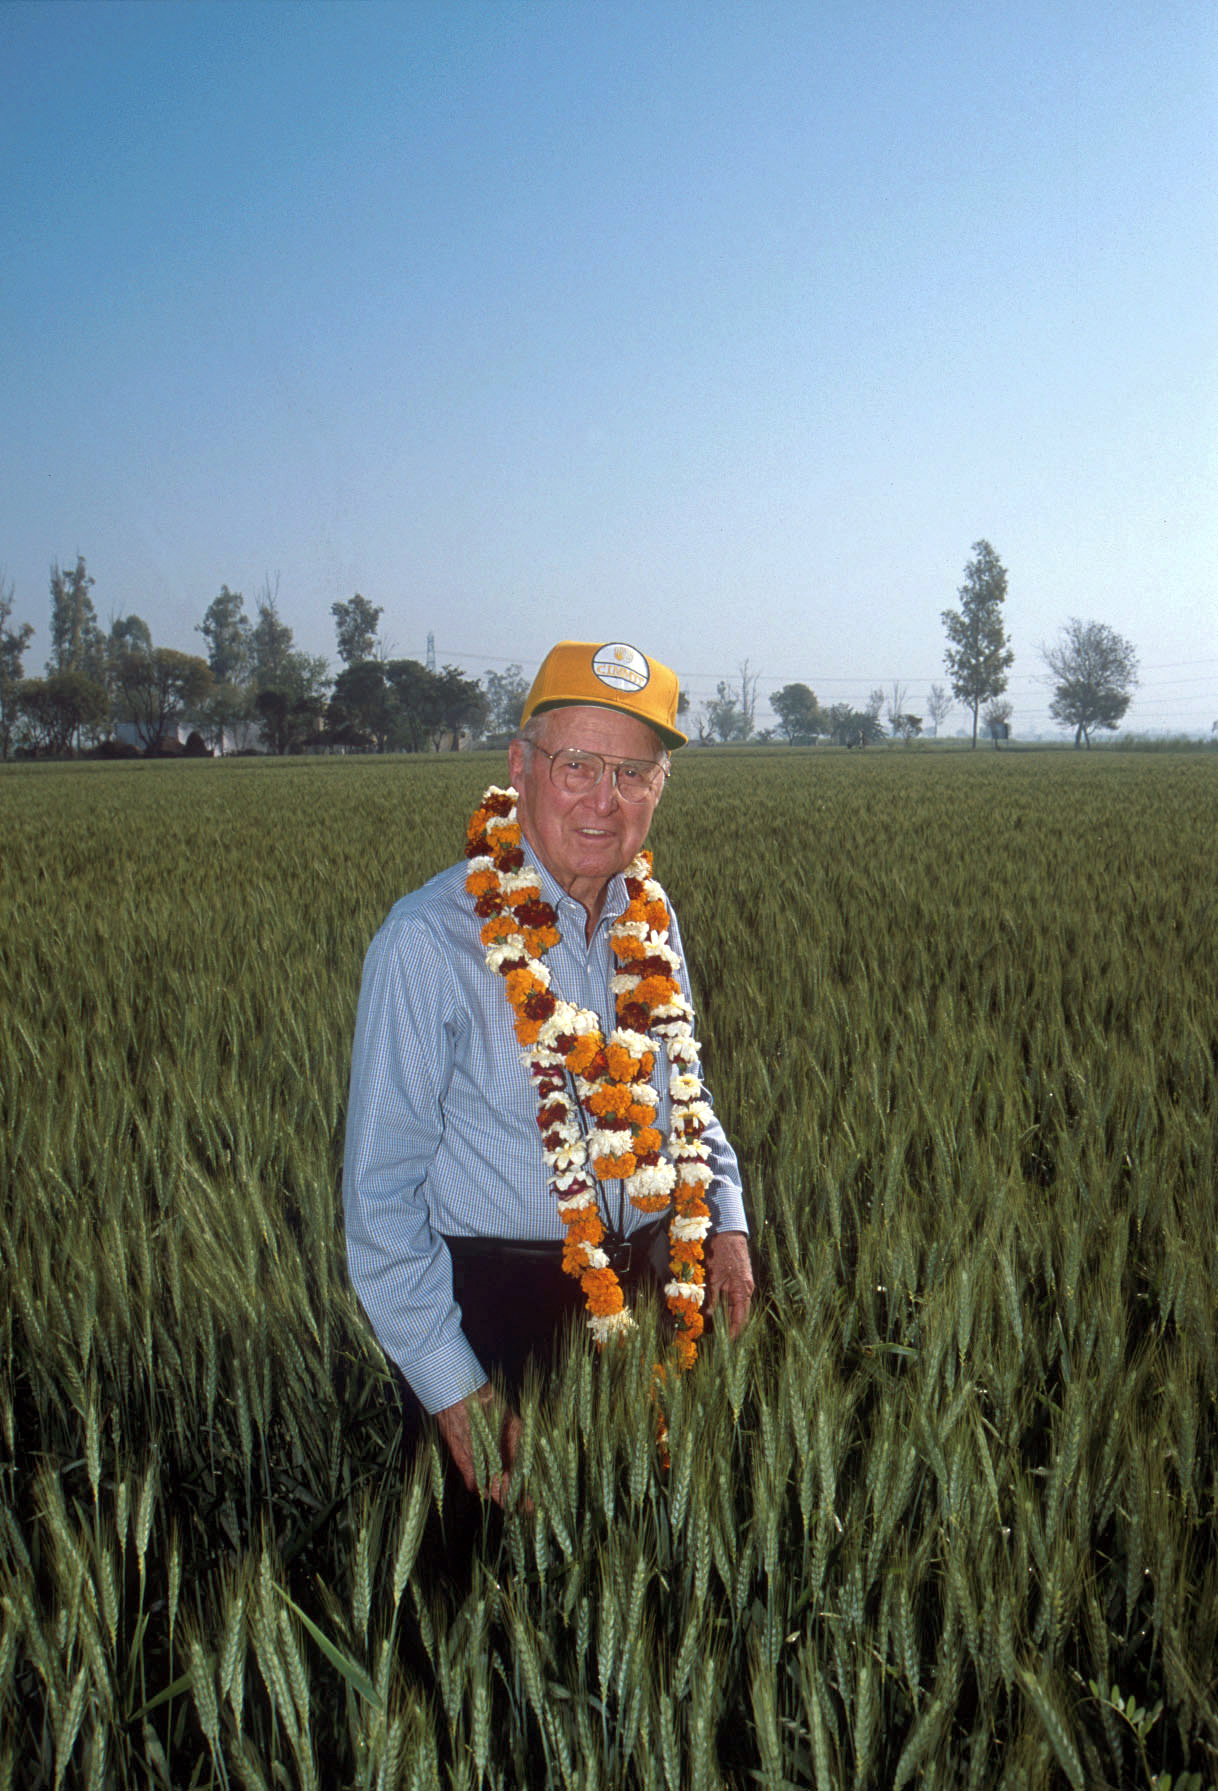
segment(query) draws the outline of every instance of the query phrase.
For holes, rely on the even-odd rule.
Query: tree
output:
[[[793,683],[783,687],[771,696],[770,704],[779,721],[779,728],[791,744],[811,744],[820,730],[821,714],[815,694],[805,683]]]
[[[52,653],[46,668],[48,675],[72,671],[82,673],[98,682],[104,677],[105,652],[103,639],[90,593],[95,581],[87,572],[85,559],[78,555],[74,569],[67,573],[63,572],[57,561],[52,563],[50,575]]]
[[[138,647],[125,653],[116,666],[116,681],[121,704],[134,725],[141,744],[150,755],[154,753],[181,717],[201,703],[212,685],[212,674],[205,659],[168,648],[157,648],[145,653]]]
[[[392,690],[395,704],[395,721],[393,744],[400,749],[413,752],[421,751],[439,724],[438,678],[420,662],[412,659],[395,659],[386,662],[384,669],[387,681]]]
[[[907,744],[922,733],[922,717],[906,712],[897,714],[892,722],[893,734],[903,740]]]
[[[954,705],[951,695],[937,682],[929,687],[926,703],[927,710],[932,722],[932,735],[937,738],[939,726],[946,720]]]
[[[381,606],[373,606],[357,592],[349,602],[336,601],[330,608],[336,624],[338,654],[346,666],[352,666],[372,658],[380,620],[383,610]]]
[[[958,590],[961,608],[940,613],[950,644],[945,653],[945,664],[956,698],[971,711],[973,719],[972,744],[975,750],[980,706],[1003,693],[1014,654],[1007,644],[1001,609],[1007,592],[1007,573],[990,543],[983,539],[973,544],[973,557],[965,567],[965,581]]]
[[[340,734],[350,728],[358,735],[367,737],[378,751],[384,751],[394,731],[397,718],[394,694],[388,683],[384,666],[376,660],[366,659],[345,666],[335,679],[332,703]],[[347,743],[353,743],[348,733]]]
[[[521,665],[513,663],[508,665],[502,673],[488,670],[486,674],[485,690],[487,705],[486,732],[490,735],[514,735],[519,726],[524,703],[530,686],[523,675]]]
[[[740,667],[741,687],[740,705],[743,723],[741,738],[747,741],[752,735],[754,730],[756,699],[756,690],[759,674],[749,675],[749,662],[747,658]]]
[[[218,685],[240,685],[249,677],[252,655],[252,629],[245,612],[243,595],[239,592],[231,592],[226,584],[209,606],[201,623],[196,625],[196,631],[202,633],[208,645],[208,661],[214,683]]]
[[[33,626],[27,622],[10,628],[9,623],[13,611],[14,585],[0,572],[0,758],[8,758],[18,710],[18,689],[23,677],[23,656],[34,633]]]
[[[315,741],[320,731],[325,709],[325,699],[320,693],[293,695],[282,689],[264,689],[257,692],[253,706],[262,724],[265,742],[273,754],[281,755],[302,750],[311,741]]]
[[[878,742],[883,738],[883,730],[878,718],[878,712],[871,709],[855,710],[847,703],[834,704],[825,719],[828,725],[829,737],[838,744],[848,747],[861,747]]]
[[[445,665],[437,678],[435,694],[437,725],[433,727],[434,744],[439,751],[444,731],[450,734],[450,750],[458,751],[462,730],[476,731],[482,725],[486,712],[486,695],[477,679],[467,679],[456,666]]]
[[[257,690],[285,689],[289,671],[289,658],[293,651],[294,636],[291,627],[282,621],[279,615],[277,601],[278,578],[273,591],[268,578],[257,601],[257,617],[250,634],[252,678]]]
[[[900,724],[904,718],[904,712],[908,686],[898,680],[894,680],[886,702],[886,715],[892,736],[897,737],[901,732]]]
[[[55,753],[65,752],[78,730],[100,728],[108,713],[109,703],[105,687],[79,670],[51,673],[46,679],[25,680],[17,689],[17,705],[26,722],[34,749]]]
[[[986,707],[981,718],[997,750],[1000,741],[1009,737],[1010,731],[1009,723],[1013,712],[1013,706],[1009,700],[994,699]]]
[[[1050,713],[1053,719],[1075,729],[1075,746],[1091,746],[1091,733],[1097,727],[1114,730],[1125,715],[1138,681],[1138,659],[1133,645],[1105,624],[1071,618],[1061,629],[1058,643],[1040,646],[1040,655],[1056,682]]]
[[[749,727],[748,718],[738,702],[735,692],[724,679],[717,684],[716,697],[703,704],[704,718],[699,720],[699,737],[705,743],[716,741],[723,743],[747,739]]]

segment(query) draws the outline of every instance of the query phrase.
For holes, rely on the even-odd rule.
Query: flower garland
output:
[[[610,946],[619,967],[611,980],[618,1024],[606,1040],[596,1013],[576,1007],[553,992],[544,954],[560,940],[555,908],[542,899],[539,873],[525,858],[514,789],[489,788],[468,826],[466,890],[474,897],[489,969],[502,976],[536,1094],[543,1149],[564,1230],[563,1269],[579,1280],[587,1302],[590,1327],[599,1346],[634,1325],[617,1275],[601,1246],[605,1236],[595,1183],[621,1180],[632,1205],[647,1214],[674,1207],[669,1229],[670,1278],[663,1291],[676,1325],[674,1351],[678,1372],[692,1366],[703,1325],[703,1244],[712,1224],[705,1196],[712,1174],[703,1134],[712,1114],[696,1069],[698,1046],[692,1035],[692,1013],[680,990],[677,955],[668,944],[669,916],[662,888],[651,879],[651,855],[641,851],[625,870],[628,905],[611,930]],[[649,1033],[661,1041],[670,1067],[671,1123],[667,1144],[656,1124],[657,1094],[649,1083],[657,1057]],[[568,1090],[568,1072],[591,1127],[586,1137]]]

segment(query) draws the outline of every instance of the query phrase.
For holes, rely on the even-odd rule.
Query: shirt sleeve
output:
[[[712,1120],[703,1133],[702,1141],[708,1149],[713,1178],[707,1197],[716,1231],[749,1231],[745,1213],[742,1182],[738,1161],[717,1114],[713,1114]],[[680,959],[679,979],[685,998],[696,1011],[677,919],[669,902],[670,944]],[[710,1092],[704,1086],[705,1099],[712,1104]]]
[[[431,1226],[425,1185],[443,1130],[443,1099],[451,1076],[454,1035],[460,1019],[457,991],[443,953],[420,918],[390,916],[370,946],[365,962],[354,1039],[344,1155],[343,1198],[348,1264],[354,1288],[381,1344],[430,1413],[454,1404],[488,1379],[463,1334],[453,1292],[451,1256],[443,1239]]]

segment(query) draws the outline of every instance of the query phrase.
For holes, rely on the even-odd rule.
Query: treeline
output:
[[[382,611],[358,594],[332,606],[341,669],[333,674],[327,659],[298,650],[269,580],[248,616],[243,595],[223,586],[196,627],[206,647],[203,655],[155,644],[147,623],[137,615],[117,617],[103,630],[91,594],[95,582],[80,556],[71,569],[51,565],[51,654],[42,677],[25,677],[24,660],[35,631],[29,623],[13,623],[13,588],[0,581],[0,756],[52,756],[76,749],[107,756],[142,751],[150,756],[183,750],[179,736],[188,729],[185,750],[199,752],[261,751],[280,754],[312,749],[439,751],[470,739],[496,741],[514,731],[528,689],[519,665],[488,673],[484,684],[451,665],[435,672],[415,659],[389,657],[377,636]]]

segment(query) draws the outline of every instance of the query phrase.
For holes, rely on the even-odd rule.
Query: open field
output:
[[[755,749],[680,758],[651,837],[690,952],[710,1086],[746,1170],[763,1284],[757,1317],[736,1349],[717,1331],[670,1400],[671,1470],[658,1469],[649,1401],[651,1330],[612,1362],[576,1346],[554,1388],[525,1410],[531,1514],[491,1520],[465,1580],[438,1570],[438,1456],[403,1461],[395,1395],[345,1280],[338,1191],[348,1053],[363,949],[396,895],[458,856],[466,818],[499,758],[49,766],[0,774],[0,1312],[0,1786],[795,1786],[1218,1785],[1218,1160],[1218,759],[1199,755],[831,754]]]

